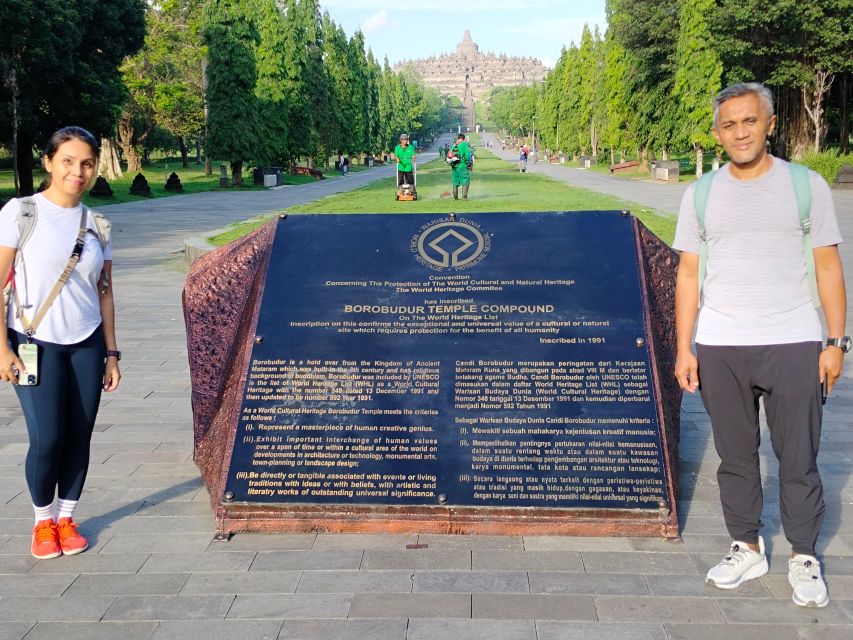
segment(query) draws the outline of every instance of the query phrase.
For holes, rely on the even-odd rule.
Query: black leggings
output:
[[[51,505],[57,490],[59,499],[78,500],[81,495],[89,464],[90,443],[103,386],[105,347],[102,327],[99,326],[87,339],[72,345],[62,345],[35,340],[39,345],[39,380],[36,386],[14,386],[26,420],[29,439],[29,447],[26,458],[25,473],[33,504],[40,507]],[[9,330],[11,344],[16,350],[18,344],[26,341],[26,336]]]

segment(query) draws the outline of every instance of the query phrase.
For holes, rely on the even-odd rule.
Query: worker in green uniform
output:
[[[465,138],[465,134],[459,133],[456,142],[452,145],[448,154],[448,162],[451,166],[452,178],[452,191],[454,199],[459,199],[459,188],[462,187],[462,199],[467,199],[470,183],[470,169],[473,164],[473,155],[469,145]]]
[[[404,184],[408,184],[414,186],[413,167],[415,162],[414,158],[415,152],[415,148],[409,144],[409,138],[408,134],[404,133],[400,135],[399,144],[394,148],[393,155],[397,161],[398,179],[398,187]]]

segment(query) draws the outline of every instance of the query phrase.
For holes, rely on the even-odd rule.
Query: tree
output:
[[[123,174],[120,163],[115,143],[113,139],[105,137],[101,139],[101,146],[97,172],[98,176],[103,176],[108,180],[113,180],[121,178]]]
[[[579,50],[573,43],[565,52],[565,60],[562,69],[562,77],[559,84],[563,102],[560,111],[560,118],[557,124],[557,133],[564,148],[572,154],[582,153],[587,134],[588,122],[584,122],[582,118],[581,91],[582,73]]]
[[[149,148],[150,137],[158,126],[175,139],[182,158],[183,167],[188,167],[188,145],[191,138],[199,138],[204,126],[204,106],[202,68],[206,54],[201,35],[204,0],[167,0],[161,3],[146,5],[146,33],[143,47],[135,55],[127,57],[120,68],[128,96],[122,110],[117,129],[119,142],[131,173],[141,171],[143,159]]]
[[[146,10],[146,34],[142,48],[134,56],[128,56],[119,68],[127,93],[127,99],[122,108],[117,127],[118,141],[127,162],[127,171],[132,174],[142,171],[143,159],[143,148],[148,137],[155,128],[154,111],[154,90],[156,82],[154,52],[159,46],[162,35],[157,10],[149,5]]]
[[[352,77],[352,103],[351,110],[353,115],[351,135],[352,139],[350,151],[357,153],[366,152],[369,148],[369,95],[368,91],[369,73],[368,61],[365,51],[364,34],[359,29],[349,40],[347,50],[350,70]]]
[[[372,154],[383,150],[382,137],[382,128],[380,110],[380,94],[382,87],[382,68],[374,57],[372,51],[368,50],[367,61],[367,81],[366,85],[367,103],[367,120],[368,128],[367,135],[368,149]]]
[[[493,90],[490,99],[490,118],[496,125],[514,135],[526,136],[531,132],[534,120],[537,114],[536,109],[538,91],[535,87],[525,86],[516,86],[514,87],[499,87]]]
[[[287,156],[287,149],[289,142],[288,120],[290,113],[290,105],[286,91],[288,75],[285,54],[287,47],[287,26],[285,16],[275,0],[260,0],[255,6],[259,40],[256,52],[257,78],[255,93],[258,103],[258,109],[260,133],[257,137],[258,146],[255,151],[254,157],[259,163],[268,165],[284,161]]]
[[[327,142],[333,135],[336,124],[332,112],[329,77],[323,59],[323,46],[319,2],[315,0],[301,0],[302,10],[302,21],[304,22],[306,38],[305,42],[307,57],[306,77],[310,110],[313,115],[314,126],[306,143],[307,155],[312,165],[319,160],[325,165],[333,149]]]
[[[184,168],[188,168],[188,147],[191,140],[200,138],[204,125],[204,94],[202,74],[203,62],[207,54],[201,36],[204,0],[167,0],[156,15],[157,31],[150,30],[145,43],[154,35],[152,56],[156,74],[156,82],[153,95],[153,113],[157,124],[177,138]]]
[[[603,127],[604,107],[602,96],[603,68],[603,49],[599,32],[596,26],[594,33],[585,25],[583,31],[577,59],[578,81],[577,86],[578,94],[576,103],[578,111],[576,119],[578,127],[577,135],[581,149],[587,151],[595,157],[598,151],[600,131]]]
[[[678,107],[677,114],[678,127],[675,142],[692,144],[695,155],[697,179],[703,172],[703,149],[711,147],[715,144],[711,131],[713,120],[712,99],[721,89],[722,64],[713,41],[707,19],[715,4],[715,0],[682,0],[679,9],[679,35],[676,48],[677,58],[673,90],[673,98]]]
[[[330,104],[328,134],[323,145],[330,150],[339,150],[349,153],[356,149],[356,130],[362,128],[357,122],[355,90],[356,90],[353,72],[346,35],[341,27],[337,26],[326,11],[322,16],[323,56],[329,83],[328,88]]]
[[[845,154],[849,153],[850,129],[851,124],[850,105],[853,100],[853,83],[851,79],[853,72],[848,71],[842,73],[834,85],[835,101],[836,109],[831,112],[835,122],[835,128],[841,154]]]
[[[826,103],[835,75],[853,72],[853,58],[850,54],[850,34],[853,29],[853,2],[849,0],[814,0],[808,3],[788,0],[767,3],[756,0],[721,0],[712,25],[723,63],[725,83],[754,80],[764,82],[774,89],[779,123],[772,143],[775,154],[800,157],[806,150],[820,146],[826,130]],[[828,108],[838,108],[843,105],[842,96],[837,94],[838,104]]]
[[[242,171],[244,162],[255,157],[260,144],[257,133],[259,128],[258,103],[254,92],[257,75],[256,63],[254,50],[257,44],[257,32],[240,0],[212,0],[204,32],[204,36],[208,49],[207,75],[208,79],[207,98],[209,109],[206,148],[208,155],[230,162],[233,186],[243,186]]]
[[[11,120],[12,133],[11,138],[11,150],[16,151],[18,147],[18,134],[20,122],[19,110],[18,108],[20,96],[20,91],[15,70],[5,59],[0,59],[3,64],[0,68],[0,73],[2,73],[2,84],[9,93],[10,97],[9,109]],[[15,193],[19,193],[20,178],[19,173],[16,154],[13,152],[12,162]]]
[[[649,149],[660,148],[666,158],[676,122],[675,109],[672,94],[676,64],[676,44],[679,30],[678,15],[678,0],[658,0],[654,2],[637,2],[633,0],[606,0],[608,27],[615,40],[625,48],[630,69],[630,104],[634,114],[641,161],[645,161]]]
[[[126,103],[119,117],[117,128],[118,143],[121,148],[127,163],[127,172],[132,173],[142,172],[143,167],[143,149],[148,137],[154,129],[154,124],[151,112],[140,106],[138,102],[134,101]]]
[[[543,82],[543,87],[544,98],[539,112],[539,136],[545,146],[558,151],[562,149],[558,133],[558,124],[561,118],[561,111],[563,107],[561,85],[567,58],[566,49],[563,48],[560,56],[553,70],[547,74]]]
[[[379,103],[379,118],[380,124],[379,137],[380,143],[377,149],[388,150],[395,136],[395,132],[399,127],[394,122],[395,112],[393,99],[395,74],[391,69],[387,57],[385,57],[380,80]]]
[[[1,67],[13,70],[18,81],[18,112],[20,118],[15,152],[20,176],[19,193],[33,193],[33,146],[36,141],[41,142],[59,127],[71,124],[83,126],[97,135],[112,135],[126,92],[117,70],[125,56],[134,52],[142,45],[144,33],[144,5],[142,0],[78,0],[72,3],[55,0],[4,0],[0,5],[0,49]],[[11,141],[12,118],[0,118],[0,138]],[[4,84],[0,84],[0,100],[4,111],[12,102],[12,94]]]
[[[309,162],[328,151],[329,142],[335,133],[335,123],[331,111],[329,82],[323,58],[323,45],[319,7],[316,0],[282,0],[286,19],[286,46],[284,52],[287,77],[284,88],[289,100],[288,121],[289,144],[286,157],[294,163],[301,157],[308,158]]]
[[[624,150],[636,143],[633,127],[633,119],[630,104],[630,64],[628,53],[622,45],[616,41],[609,31],[603,44],[605,49],[602,88],[604,104],[604,127],[602,131],[602,144],[610,149],[611,164],[615,164],[615,149],[620,150],[620,161],[624,161]]]

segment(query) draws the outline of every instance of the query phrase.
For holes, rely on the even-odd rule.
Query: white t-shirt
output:
[[[795,193],[788,163],[773,156],[770,171],[752,180],[739,180],[731,175],[727,163],[714,176],[706,207],[705,223],[708,245],[708,257],[695,341],[700,344],[729,346],[781,344],[822,340],[822,333],[819,319],[812,302]],[[810,170],[812,239],[813,249],[842,243],[829,186],[817,173]],[[690,185],[683,196],[673,246],[676,250],[699,254],[701,245],[694,203],[695,185]]]
[[[16,271],[16,285],[21,305],[33,305],[23,311],[31,322],[67,265],[79,231],[81,207],[63,208],[52,203],[42,194],[36,194],[34,198],[38,212],[36,224],[32,234],[23,249],[23,267]],[[111,243],[102,251],[91,212],[88,217],[88,228],[81,257],[56,299],[46,313],[35,334],[36,339],[58,344],[75,344],[89,337],[102,322],[97,284],[105,260],[112,260]],[[0,245],[17,249],[20,236],[18,222],[19,203],[14,198],[0,210]],[[25,329],[16,317],[14,300],[7,311],[7,326],[23,333]]]

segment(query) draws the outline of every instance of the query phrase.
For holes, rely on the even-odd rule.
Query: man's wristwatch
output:
[[[121,351],[115,350],[106,350],[105,354],[107,358],[110,357],[115,357],[119,362],[121,359]]]
[[[850,336],[846,336],[839,338],[828,338],[826,341],[826,346],[832,346],[837,347],[841,349],[843,353],[849,352],[853,346],[853,341]]]

